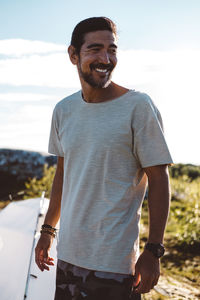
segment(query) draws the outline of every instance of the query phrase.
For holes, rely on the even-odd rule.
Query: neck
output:
[[[114,99],[124,94],[129,90],[116,84],[113,82],[112,82],[105,88],[94,88],[87,84],[87,86],[84,84],[82,84],[82,94],[85,101],[88,102],[95,103],[102,102]]]

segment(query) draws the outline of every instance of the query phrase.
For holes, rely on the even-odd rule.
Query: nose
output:
[[[105,64],[109,64],[110,62],[110,58],[109,54],[106,50],[102,50],[100,53],[99,58],[99,62]]]

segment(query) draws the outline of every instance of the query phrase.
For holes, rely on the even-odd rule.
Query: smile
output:
[[[95,71],[103,73],[107,73],[109,71],[107,69],[103,69],[95,68]]]

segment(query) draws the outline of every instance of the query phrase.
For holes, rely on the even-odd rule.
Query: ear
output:
[[[74,46],[70,45],[68,48],[68,52],[70,60],[71,60],[72,64],[77,65],[78,61],[78,56],[76,52],[76,50]]]

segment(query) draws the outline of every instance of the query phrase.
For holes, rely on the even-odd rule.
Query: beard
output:
[[[96,88],[106,88],[111,82],[112,74],[113,68],[114,70],[114,66],[111,62],[109,65],[99,64],[90,64],[90,68],[91,72],[83,72],[83,69],[82,71],[81,66],[79,62],[78,67],[79,73],[83,80],[88,83],[91,87]],[[96,68],[104,68],[108,70],[109,74],[105,76],[104,74],[100,79],[96,80],[92,72]]]

